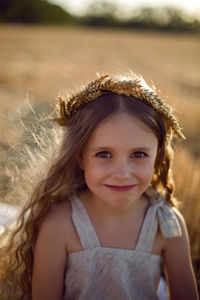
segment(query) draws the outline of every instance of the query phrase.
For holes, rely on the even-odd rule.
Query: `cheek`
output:
[[[154,165],[153,163],[142,163],[135,167],[136,174],[137,172],[137,177],[142,181],[151,181],[153,175]]]
[[[84,168],[85,180],[92,183],[102,179],[110,172],[110,168],[109,164],[103,164],[101,163],[88,161],[87,164],[85,164],[86,167]]]

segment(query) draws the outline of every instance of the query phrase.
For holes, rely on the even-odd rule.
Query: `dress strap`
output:
[[[83,203],[78,196],[72,196],[70,200],[71,201],[72,211],[72,219],[75,227],[79,236],[82,246],[84,249],[97,247],[101,246],[97,235],[91,220]]]
[[[177,237],[182,235],[182,231],[177,218],[172,208],[168,205],[164,203],[163,197],[159,196],[151,200],[151,205],[148,209],[145,218],[138,241],[136,248],[136,250],[147,252],[151,252],[159,224],[159,226],[163,236],[167,238]]]

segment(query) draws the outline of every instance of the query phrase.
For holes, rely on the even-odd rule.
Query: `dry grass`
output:
[[[176,157],[174,167],[177,188],[175,193],[183,204],[181,209],[186,219],[191,237],[192,253],[194,261],[199,261],[200,253],[200,241],[198,240],[200,224],[200,194],[199,190],[200,182],[200,103],[199,99],[200,87],[200,61],[199,57],[200,49],[200,36],[186,34],[178,35],[125,31],[73,29],[50,27],[0,27],[0,99],[1,107],[0,132],[1,136],[0,140],[1,166],[5,166],[5,155],[10,140],[12,143],[19,142],[24,130],[18,124],[16,111],[25,105],[27,93],[32,104],[39,106],[46,103],[53,103],[59,91],[64,90],[70,91],[93,78],[96,72],[126,72],[132,69],[137,73],[141,73],[148,82],[152,82],[161,90],[163,95],[167,95],[171,104],[175,107],[185,133],[188,138],[183,144],[176,146]],[[1,185],[2,193],[4,188],[9,189],[5,181]]]

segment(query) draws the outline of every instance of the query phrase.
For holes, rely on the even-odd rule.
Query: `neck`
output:
[[[146,197],[142,196],[135,202],[132,205],[124,207],[118,207],[112,206],[105,202],[97,198],[88,190],[86,190],[80,194],[80,197],[84,204],[89,214],[95,216],[100,219],[103,220],[116,220],[127,221],[130,219],[136,218],[145,210],[146,210],[149,205],[149,202]]]

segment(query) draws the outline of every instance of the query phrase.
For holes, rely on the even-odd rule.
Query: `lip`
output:
[[[131,185],[122,185],[124,186],[120,185],[121,186],[117,185],[109,185],[105,184],[105,186],[111,190],[116,191],[129,191],[133,189],[136,185],[137,184]]]

